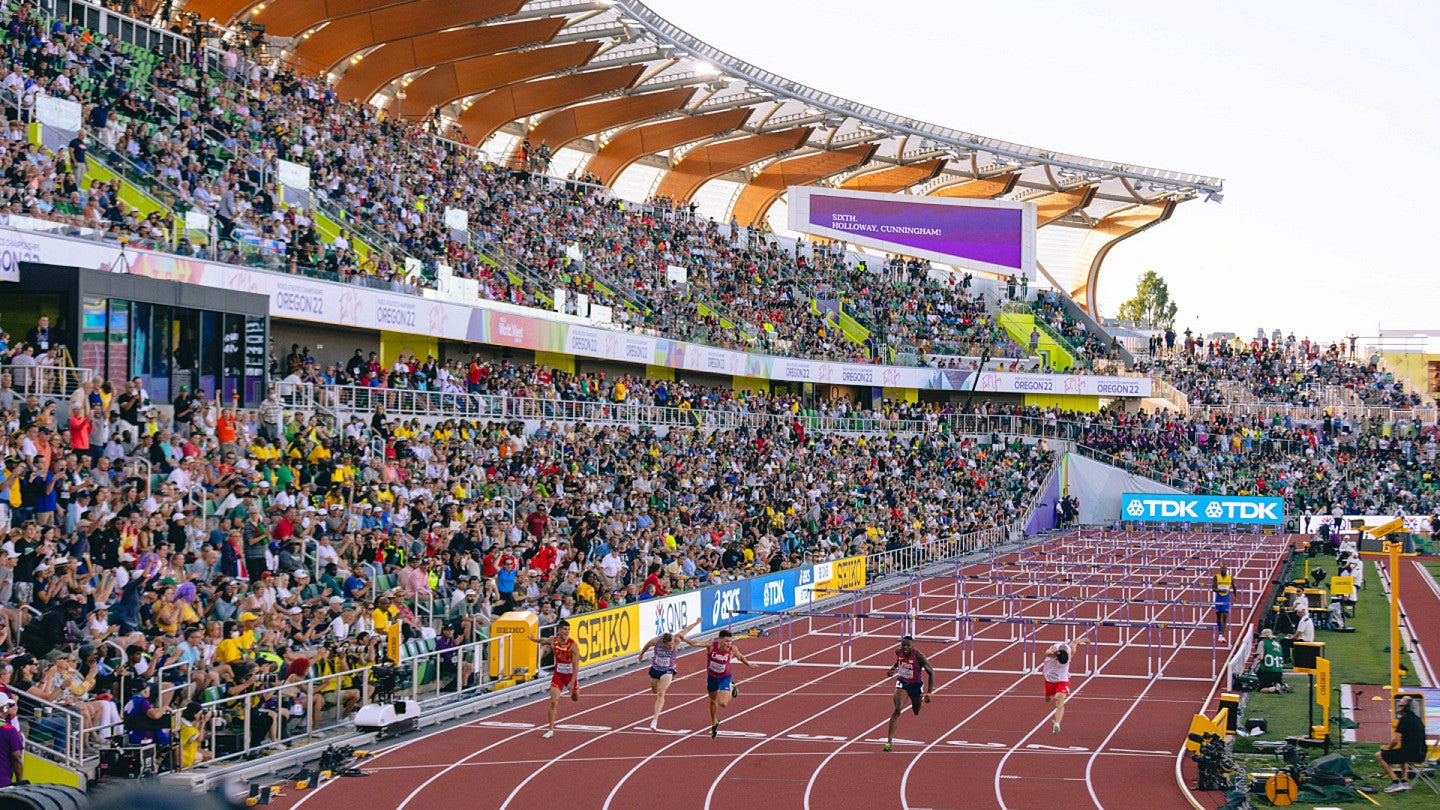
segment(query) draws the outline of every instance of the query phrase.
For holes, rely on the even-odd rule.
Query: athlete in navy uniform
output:
[[[927,658],[913,647],[913,638],[907,634],[900,639],[900,647],[896,652],[897,660],[887,672],[887,676],[897,678],[894,696],[894,707],[889,723],[884,751],[891,751],[896,727],[907,697],[911,704],[913,713],[918,716],[923,702],[930,703],[933,690],[934,672]],[[921,670],[925,673],[925,681],[922,685]]]

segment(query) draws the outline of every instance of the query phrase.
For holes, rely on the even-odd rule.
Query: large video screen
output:
[[[981,200],[965,200],[802,187],[789,188],[789,226],[792,230],[977,270],[1034,277],[1036,214],[1032,203]]]

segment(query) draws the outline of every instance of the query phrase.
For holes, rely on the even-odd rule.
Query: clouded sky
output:
[[[975,0],[831,0],[821,3],[798,0],[648,0],[651,8],[712,45],[787,77],[895,113],[1046,149],[1226,178],[1224,203],[1188,202],[1168,222],[1113,249],[1101,276],[1100,304],[1112,316],[1142,271],[1152,267],[1168,279],[1182,326],[1250,334],[1260,325],[1327,339],[1349,332],[1374,336],[1378,327],[1440,329],[1440,273],[1428,244],[1431,185],[1440,179],[1440,107],[1434,91],[1440,74],[1440,2],[1399,1],[1347,4],[1325,0],[1216,0],[1201,4],[1087,0],[979,2]]]

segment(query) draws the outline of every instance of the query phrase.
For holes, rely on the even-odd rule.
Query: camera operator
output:
[[[202,730],[210,723],[211,715],[198,701],[190,701],[182,712],[179,733],[179,767],[187,768],[204,763],[213,758],[213,753],[208,747]]]
[[[1397,705],[1397,720],[1392,740],[1376,754],[1376,760],[1391,779],[1391,784],[1384,789],[1384,793],[1395,793],[1409,790],[1408,771],[1411,765],[1423,763],[1427,750],[1425,723],[1415,712],[1412,699],[1407,697],[1400,700]],[[1400,773],[1396,773],[1396,765],[1400,766]]]
[[[339,702],[346,717],[359,708],[361,696],[359,689],[353,688],[354,676],[341,677],[337,674],[348,670],[348,657],[339,643],[335,641],[328,641],[316,652],[313,668],[316,675],[321,677],[332,676],[322,680],[318,695],[322,701],[322,709],[332,707]]]

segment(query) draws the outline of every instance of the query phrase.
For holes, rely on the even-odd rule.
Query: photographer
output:
[[[211,715],[198,701],[190,701],[182,712],[179,733],[179,742],[178,751],[180,768],[186,768],[205,763],[213,758],[213,752],[205,746],[203,729],[210,723]]]

